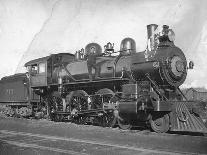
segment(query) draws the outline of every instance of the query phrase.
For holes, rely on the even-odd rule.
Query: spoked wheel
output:
[[[99,125],[99,126],[106,127],[115,127],[116,123],[117,123],[117,119],[116,119],[114,114],[112,113],[107,113],[105,114],[101,117],[98,119]]]
[[[63,100],[59,92],[54,92],[52,95],[52,102],[51,111],[55,112],[60,111],[62,111],[63,107]],[[54,112],[52,119],[53,120],[59,122],[57,121],[62,121],[62,116],[55,113]]]
[[[85,91],[81,90],[76,90],[78,91],[74,91],[70,93],[70,94],[66,96],[66,109],[68,109],[71,113],[71,115],[75,116],[79,111],[88,110],[88,103],[87,98],[88,94]]]
[[[63,101],[61,96],[59,92],[54,92],[52,95],[52,103],[53,105],[52,106],[53,110],[58,111],[62,110],[63,106]]]
[[[107,88],[103,88],[105,89],[100,89],[100,90],[96,92],[96,95],[94,103],[93,108],[98,109],[115,109],[116,101],[117,101],[115,95],[115,93],[111,90]],[[102,120],[102,125],[100,126],[114,127],[116,125],[117,121],[117,116],[116,118],[113,112],[113,111],[109,112],[108,112],[103,115]]]
[[[108,113],[105,117],[106,126],[109,127],[115,127],[117,123],[117,117],[113,114],[115,113],[110,112],[112,113]]]
[[[95,101],[94,105],[95,103],[94,107],[98,109],[100,108],[104,108],[104,106],[108,106],[107,105],[114,96],[115,94],[113,91],[107,88],[103,88],[105,89],[101,89],[95,93],[96,97],[95,95]]]
[[[128,120],[127,119],[123,119],[123,118],[119,116],[118,120],[118,124],[121,129],[125,130],[129,130],[133,127],[132,126]]]
[[[166,114],[162,116],[159,115],[161,114],[155,115],[157,114],[153,114],[151,119],[150,122],[151,127],[153,130],[154,131],[158,133],[164,133],[168,131],[170,126],[169,123],[169,116],[170,115]]]

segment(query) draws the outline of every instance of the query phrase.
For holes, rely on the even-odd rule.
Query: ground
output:
[[[96,126],[85,125],[78,125],[66,122],[54,122],[46,120],[34,120],[15,118],[10,118],[0,117],[0,154],[6,154],[10,155],[17,154],[25,155],[30,154],[34,155],[57,154],[98,154],[102,155],[107,154],[121,154],[125,155],[140,154],[159,154],[163,155],[174,154],[207,154],[207,137],[199,135],[193,135],[176,133],[166,134],[159,134],[151,132],[148,130],[142,130],[138,129],[129,131],[120,130],[119,128],[104,128]]]

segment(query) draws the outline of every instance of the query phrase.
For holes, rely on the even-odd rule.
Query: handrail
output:
[[[148,74],[146,74],[146,76],[154,86],[155,87],[155,91],[159,94],[158,95],[162,97],[166,100],[168,100],[166,96],[162,93],[159,91],[159,86],[154,82],[156,81],[154,81],[150,78]]]

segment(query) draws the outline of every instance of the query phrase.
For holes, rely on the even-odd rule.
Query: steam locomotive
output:
[[[171,131],[207,132],[207,130],[194,105],[195,103],[187,100],[178,87],[185,81],[187,74],[187,70],[193,68],[193,62],[187,63],[185,56],[181,49],[174,45],[174,32],[167,25],[163,25],[162,29],[158,32],[158,25],[154,24],[147,25],[148,43],[146,50],[141,52],[136,52],[136,42],[131,38],[126,38],[121,41],[120,51],[115,51],[112,43],[107,43],[102,52],[102,47],[96,43],[90,43],[85,48],[78,51],[74,54],[66,53],[53,54],[49,56],[29,61],[25,65],[28,71],[26,74],[20,74],[2,78],[0,84],[2,90],[0,96],[1,100],[0,103],[6,105],[12,110],[12,115],[17,113],[27,115],[42,116],[46,115],[55,121],[71,121],[80,124],[96,124],[102,126],[114,127],[116,125],[123,129],[129,129],[133,126],[149,126],[153,131],[161,133]],[[21,85],[17,87],[13,83],[11,86],[11,80],[15,83]],[[9,100],[9,96],[20,96]],[[22,87],[22,93],[19,92],[19,87]],[[15,95],[18,91],[20,95]],[[8,97],[4,97],[6,93]]]

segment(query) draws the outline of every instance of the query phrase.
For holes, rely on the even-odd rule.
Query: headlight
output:
[[[172,29],[169,29],[169,30],[168,34],[167,34],[170,41],[173,42],[175,39],[175,34]]]

